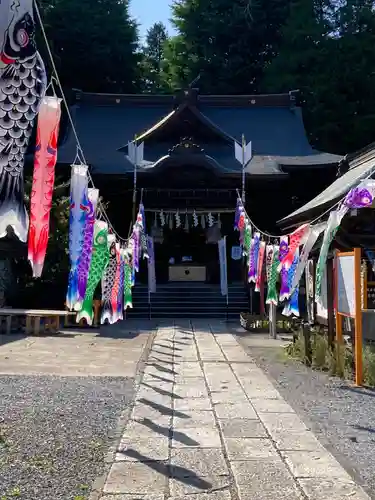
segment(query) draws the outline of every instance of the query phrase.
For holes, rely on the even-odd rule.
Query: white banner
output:
[[[149,255],[148,262],[148,285],[149,293],[155,293],[156,291],[156,282],[155,265],[154,242],[154,241],[152,237],[148,236],[147,240],[148,254]]]
[[[228,291],[227,268],[227,264],[226,241],[226,236],[218,241],[219,258],[220,266],[221,295],[222,293],[223,297],[228,295]]]

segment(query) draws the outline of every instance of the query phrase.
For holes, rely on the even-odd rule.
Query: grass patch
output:
[[[352,378],[353,356],[349,347],[345,345],[335,345],[331,350],[327,337],[317,332],[311,331],[312,367],[317,370],[329,372],[333,376],[337,376],[343,378]],[[300,332],[293,342],[286,346],[285,350],[287,355],[303,363],[307,361],[305,341],[303,336]],[[374,369],[375,367],[375,351],[374,353]]]
[[[363,351],[363,369],[364,383],[371,387],[375,387],[375,346],[364,346]]]
[[[330,347],[327,336],[317,332],[311,331],[312,365],[314,369],[328,372],[331,376],[335,376],[352,381],[354,377],[354,354],[351,346],[346,344],[335,344],[332,350]],[[363,348],[363,376],[365,385],[371,387],[375,387],[375,346],[366,344]],[[285,354],[290,358],[306,363],[305,343],[303,335],[299,333],[293,342],[287,345],[284,349]]]

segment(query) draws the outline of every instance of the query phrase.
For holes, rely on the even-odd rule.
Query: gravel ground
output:
[[[259,366],[273,378],[279,391],[285,399],[313,430],[321,441],[334,455],[341,463],[367,491],[370,496],[375,499],[375,392],[369,390],[352,387],[338,379],[331,378],[325,373],[314,371],[286,358],[281,348],[263,348],[250,346],[249,350]],[[246,336],[238,339],[242,345],[247,349]]]
[[[15,498],[30,500],[83,500],[87,498],[94,480],[103,471],[104,455],[108,448],[111,430],[115,430],[120,415],[133,398],[133,378],[110,378],[35,376],[0,376],[0,500],[8,500]]]

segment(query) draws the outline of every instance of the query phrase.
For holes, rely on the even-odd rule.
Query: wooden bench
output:
[[[12,319],[15,318],[26,317],[26,333],[37,335],[41,333],[41,318],[45,318],[44,327],[43,331],[56,332],[60,329],[60,318],[77,314],[73,312],[56,310],[45,310],[23,309],[0,308],[0,316],[1,330],[3,330],[2,320],[4,317],[6,324],[6,333],[10,335],[12,328]]]

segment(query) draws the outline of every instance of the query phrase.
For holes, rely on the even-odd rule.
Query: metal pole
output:
[[[242,201],[245,206],[246,199],[245,186],[245,158],[246,146],[246,142],[244,134],[242,136]]]
[[[272,339],[277,339],[277,335],[276,320],[277,317],[276,312],[276,305],[272,303],[269,306],[269,333]]]
[[[133,222],[135,222],[136,212],[136,202],[137,182],[137,172],[138,154],[138,150],[137,139],[136,136],[134,140],[135,146],[135,150],[134,167],[133,188],[133,205],[132,218]]]

